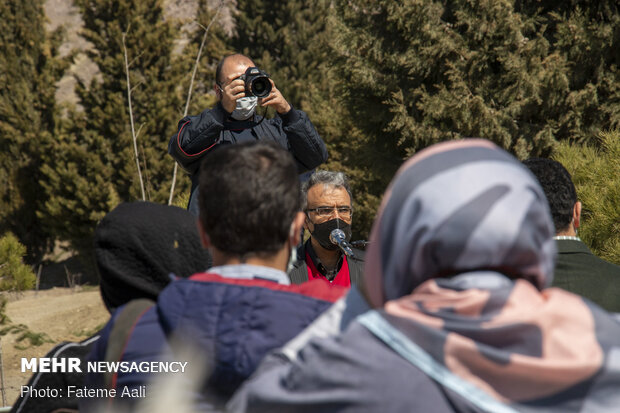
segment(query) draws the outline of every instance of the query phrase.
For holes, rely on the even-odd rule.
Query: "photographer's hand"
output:
[[[261,106],[273,106],[279,114],[285,114],[289,112],[291,108],[291,106],[286,100],[281,93],[276,87],[273,80],[269,79],[272,85],[272,90],[270,94],[266,97],[259,100]]]
[[[228,113],[232,113],[236,107],[236,103],[237,99],[245,96],[245,84],[243,80],[239,79],[239,76],[244,73],[233,73],[226,79],[223,88],[221,88],[221,102],[222,106]]]

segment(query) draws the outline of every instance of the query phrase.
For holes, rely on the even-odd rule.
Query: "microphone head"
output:
[[[339,229],[335,229],[331,231],[330,236],[329,238],[332,243],[337,245],[341,242],[345,240],[345,234],[343,230]]]

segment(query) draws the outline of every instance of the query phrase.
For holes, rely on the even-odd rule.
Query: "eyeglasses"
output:
[[[322,217],[328,217],[334,215],[336,210],[339,216],[346,219],[351,218],[352,214],[352,208],[348,206],[321,206],[311,209],[307,209],[308,212],[314,212],[317,216]]]

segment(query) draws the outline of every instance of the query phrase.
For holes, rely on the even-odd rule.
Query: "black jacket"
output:
[[[187,209],[195,215],[199,215],[197,198],[199,170],[200,162],[205,155],[220,144],[231,144],[256,140],[274,141],[291,153],[297,165],[300,174],[313,169],[326,161],[328,156],[326,146],[316,130],[304,112],[291,107],[290,111],[283,115],[278,115],[271,119],[264,119],[259,115],[255,115],[253,121],[233,121],[219,102],[214,109],[205,109],[200,115],[184,117],[179,123],[177,133],[171,137],[169,144],[168,151],[181,167],[189,173],[192,182],[191,193]]]
[[[556,240],[558,251],[555,273],[552,285],[583,296],[589,299],[610,312],[620,312],[620,266],[607,262],[592,254],[588,248],[583,242],[575,240]]]
[[[254,116],[255,121],[230,121],[227,113],[219,102],[215,108],[205,110],[200,115],[184,117],[179,123],[177,133],[170,138],[168,151],[179,164],[188,172],[193,175],[197,173],[201,159],[214,147],[220,144],[231,144],[254,139],[275,141],[292,154],[297,164],[299,173],[314,169],[327,160],[327,150],[323,141],[314,127],[304,112],[293,108],[284,115],[278,115],[271,119],[265,119],[261,122],[262,117],[258,114]],[[251,133],[238,133],[247,129]]]
[[[292,284],[301,284],[308,281],[308,271],[305,259],[306,259],[306,242],[297,248],[297,259],[292,270],[288,274]],[[355,257],[347,259],[349,268],[349,273],[351,285],[361,285],[363,279],[364,251],[353,248],[353,250]]]

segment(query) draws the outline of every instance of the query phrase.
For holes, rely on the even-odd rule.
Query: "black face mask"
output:
[[[318,224],[314,223],[314,231],[311,232],[312,237],[316,239],[322,247],[328,250],[334,250],[339,249],[337,245],[332,243],[329,238],[331,233],[334,229],[340,229],[344,232],[346,241],[351,240],[351,229],[350,224],[348,224],[344,221],[338,218]]]

